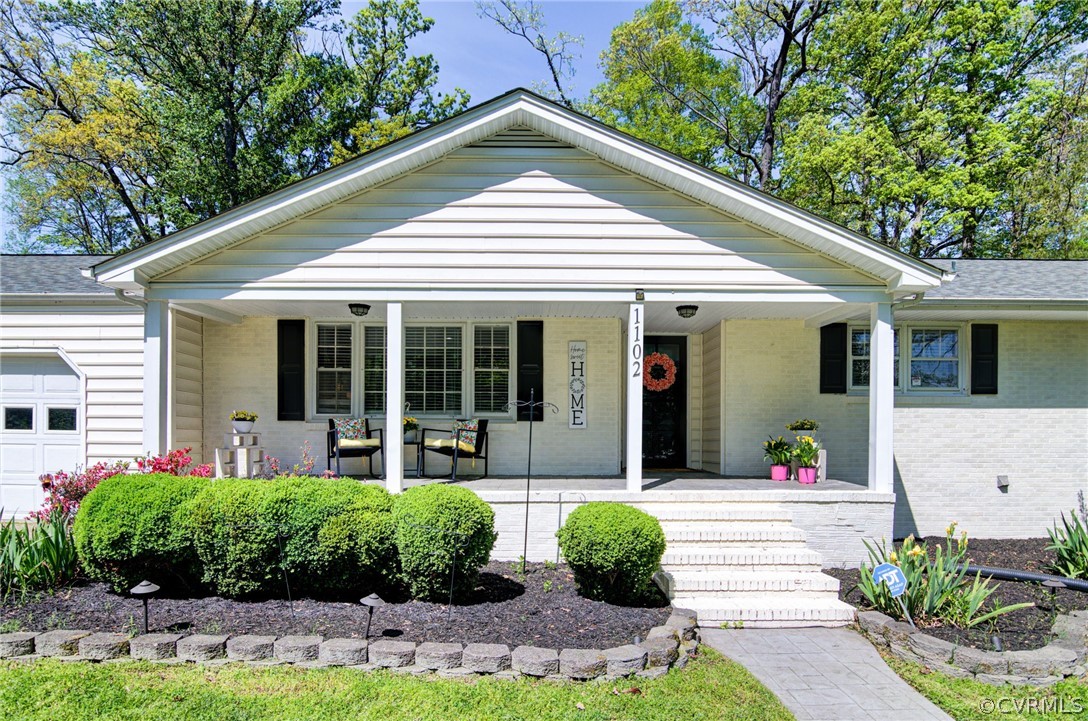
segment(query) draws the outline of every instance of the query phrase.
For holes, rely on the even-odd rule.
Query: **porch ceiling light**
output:
[[[348,307],[351,313],[356,316],[366,316],[372,306],[362,303],[349,303]]]
[[[676,310],[679,316],[686,319],[694,317],[699,307],[695,305],[681,305],[676,307]]]

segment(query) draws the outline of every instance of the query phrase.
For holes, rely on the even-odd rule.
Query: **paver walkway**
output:
[[[741,664],[782,700],[799,721],[929,721],[937,719],[952,721],[950,717],[911,687],[890,669],[873,646],[856,632],[843,628],[750,629],[728,630],[701,627],[700,632],[703,642]]]

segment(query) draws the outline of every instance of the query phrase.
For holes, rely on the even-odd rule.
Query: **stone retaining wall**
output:
[[[673,668],[682,668],[699,646],[695,612],[675,610],[664,625],[652,628],[644,641],[608,649],[553,649],[525,646],[510,648],[503,644],[411,642],[382,638],[373,641],[351,638],[324,639],[319,636],[224,635],[155,633],[131,637],[123,634],[70,630],[0,634],[0,658],[24,661],[55,657],[68,661],[111,661],[132,659],[168,663],[194,662],[211,665],[241,662],[258,666],[289,664],[310,668],[340,666],[364,670],[387,669],[414,674],[433,673],[450,678],[485,674],[511,679],[522,676],[560,680],[613,680],[630,676],[655,679]]]
[[[1056,617],[1052,632],[1055,638],[1046,646],[1039,649],[997,652],[961,646],[934,637],[876,611],[867,611],[858,613],[858,622],[863,632],[874,644],[887,648],[897,657],[926,666],[957,678],[970,678],[993,685],[1011,684],[1016,685],[1049,686],[1067,677],[1079,677],[1085,675],[1088,656],[1088,611],[1081,610]]]

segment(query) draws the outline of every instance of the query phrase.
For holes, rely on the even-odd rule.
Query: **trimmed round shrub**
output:
[[[657,570],[666,546],[665,537],[658,519],[625,503],[591,502],[576,508],[556,534],[560,548],[573,573],[581,593],[592,599],[617,603],[634,603],[650,590],[653,575]]]
[[[186,515],[203,571],[203,580],[225,597],[286,596],[288,582],[294,594],[329,595],[366,590],[390,576],[396,564],[391,528],[392,497],[381,487],[363,485],[353,480],[303,477],[270,479],[225,479],[216,481],[187,504]]]
[[[199,580],[200,575],[196,553],[181,512],[182,506],[210,484],[209,479],[165,474],[130,475],[120,474],[103,480],[82,501],[74,522],[73,534],[80,561],[88,577],[109,583],[117,592],[127,590],[145,578],[165,588],[190,586]]]
[[[393,512],[396,546],[402,571],[401,577],[413,598],[424,600],[445,600],[450,592],[452,571],[454,596],[463,596],[472,591],[477,581],[480,568],[488,562],[496,538],[493,510],[471,491],[462,487],[438,484],[410,488],[395,499]]]

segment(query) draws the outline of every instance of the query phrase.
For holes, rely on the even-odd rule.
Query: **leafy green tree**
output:
[[[962,0],[953,3],[925,0],[910,5],[872,0],[846,3],[829,19],[817,44],[822,73],[795,97],[805,111],[783,146],[783,196],[913,255],[1001,256],[1012,252],[999,210],[1019,188],[1014,178],[1026,179],[1021,170],[1033,164],[1038,150],[1056,130],[1056,104],[1065,103],[1067,94],[1052,92],[1053,81],[1044,78],[1044,68],[1067,57],[1075,43],[1085,38],[1088,7],[1082,0],[1028,3],[1005,0]]]
[[[759,110],[746,96],[737,66],[714,55],[710,38],[698,25],[685,18],[676,0],[656,0],[614,29],[609,48],[601,55],[605,81],[595,89],[585,108],[600,120],[703,165],[750,181],[756,160],[747,150],[755,146],[759,130]]]
[[[375,0],[347,23],[334,22],[339,0],[221,0],[183,4],[168,0],[65,1],[55,7],[28,0],[0,0],[4,21],[0,71],[5,112],[4,143],[15,171],[12,206],[24,234],[39,233],[58,245],[111,252],[145,242],[221,212],[462,109],[468,102],[463,90],[444,97],[434,92],[439,68],[431,55],[409,55],[408,41],[431,28],[433,21],[421,15],[416,0]]]

